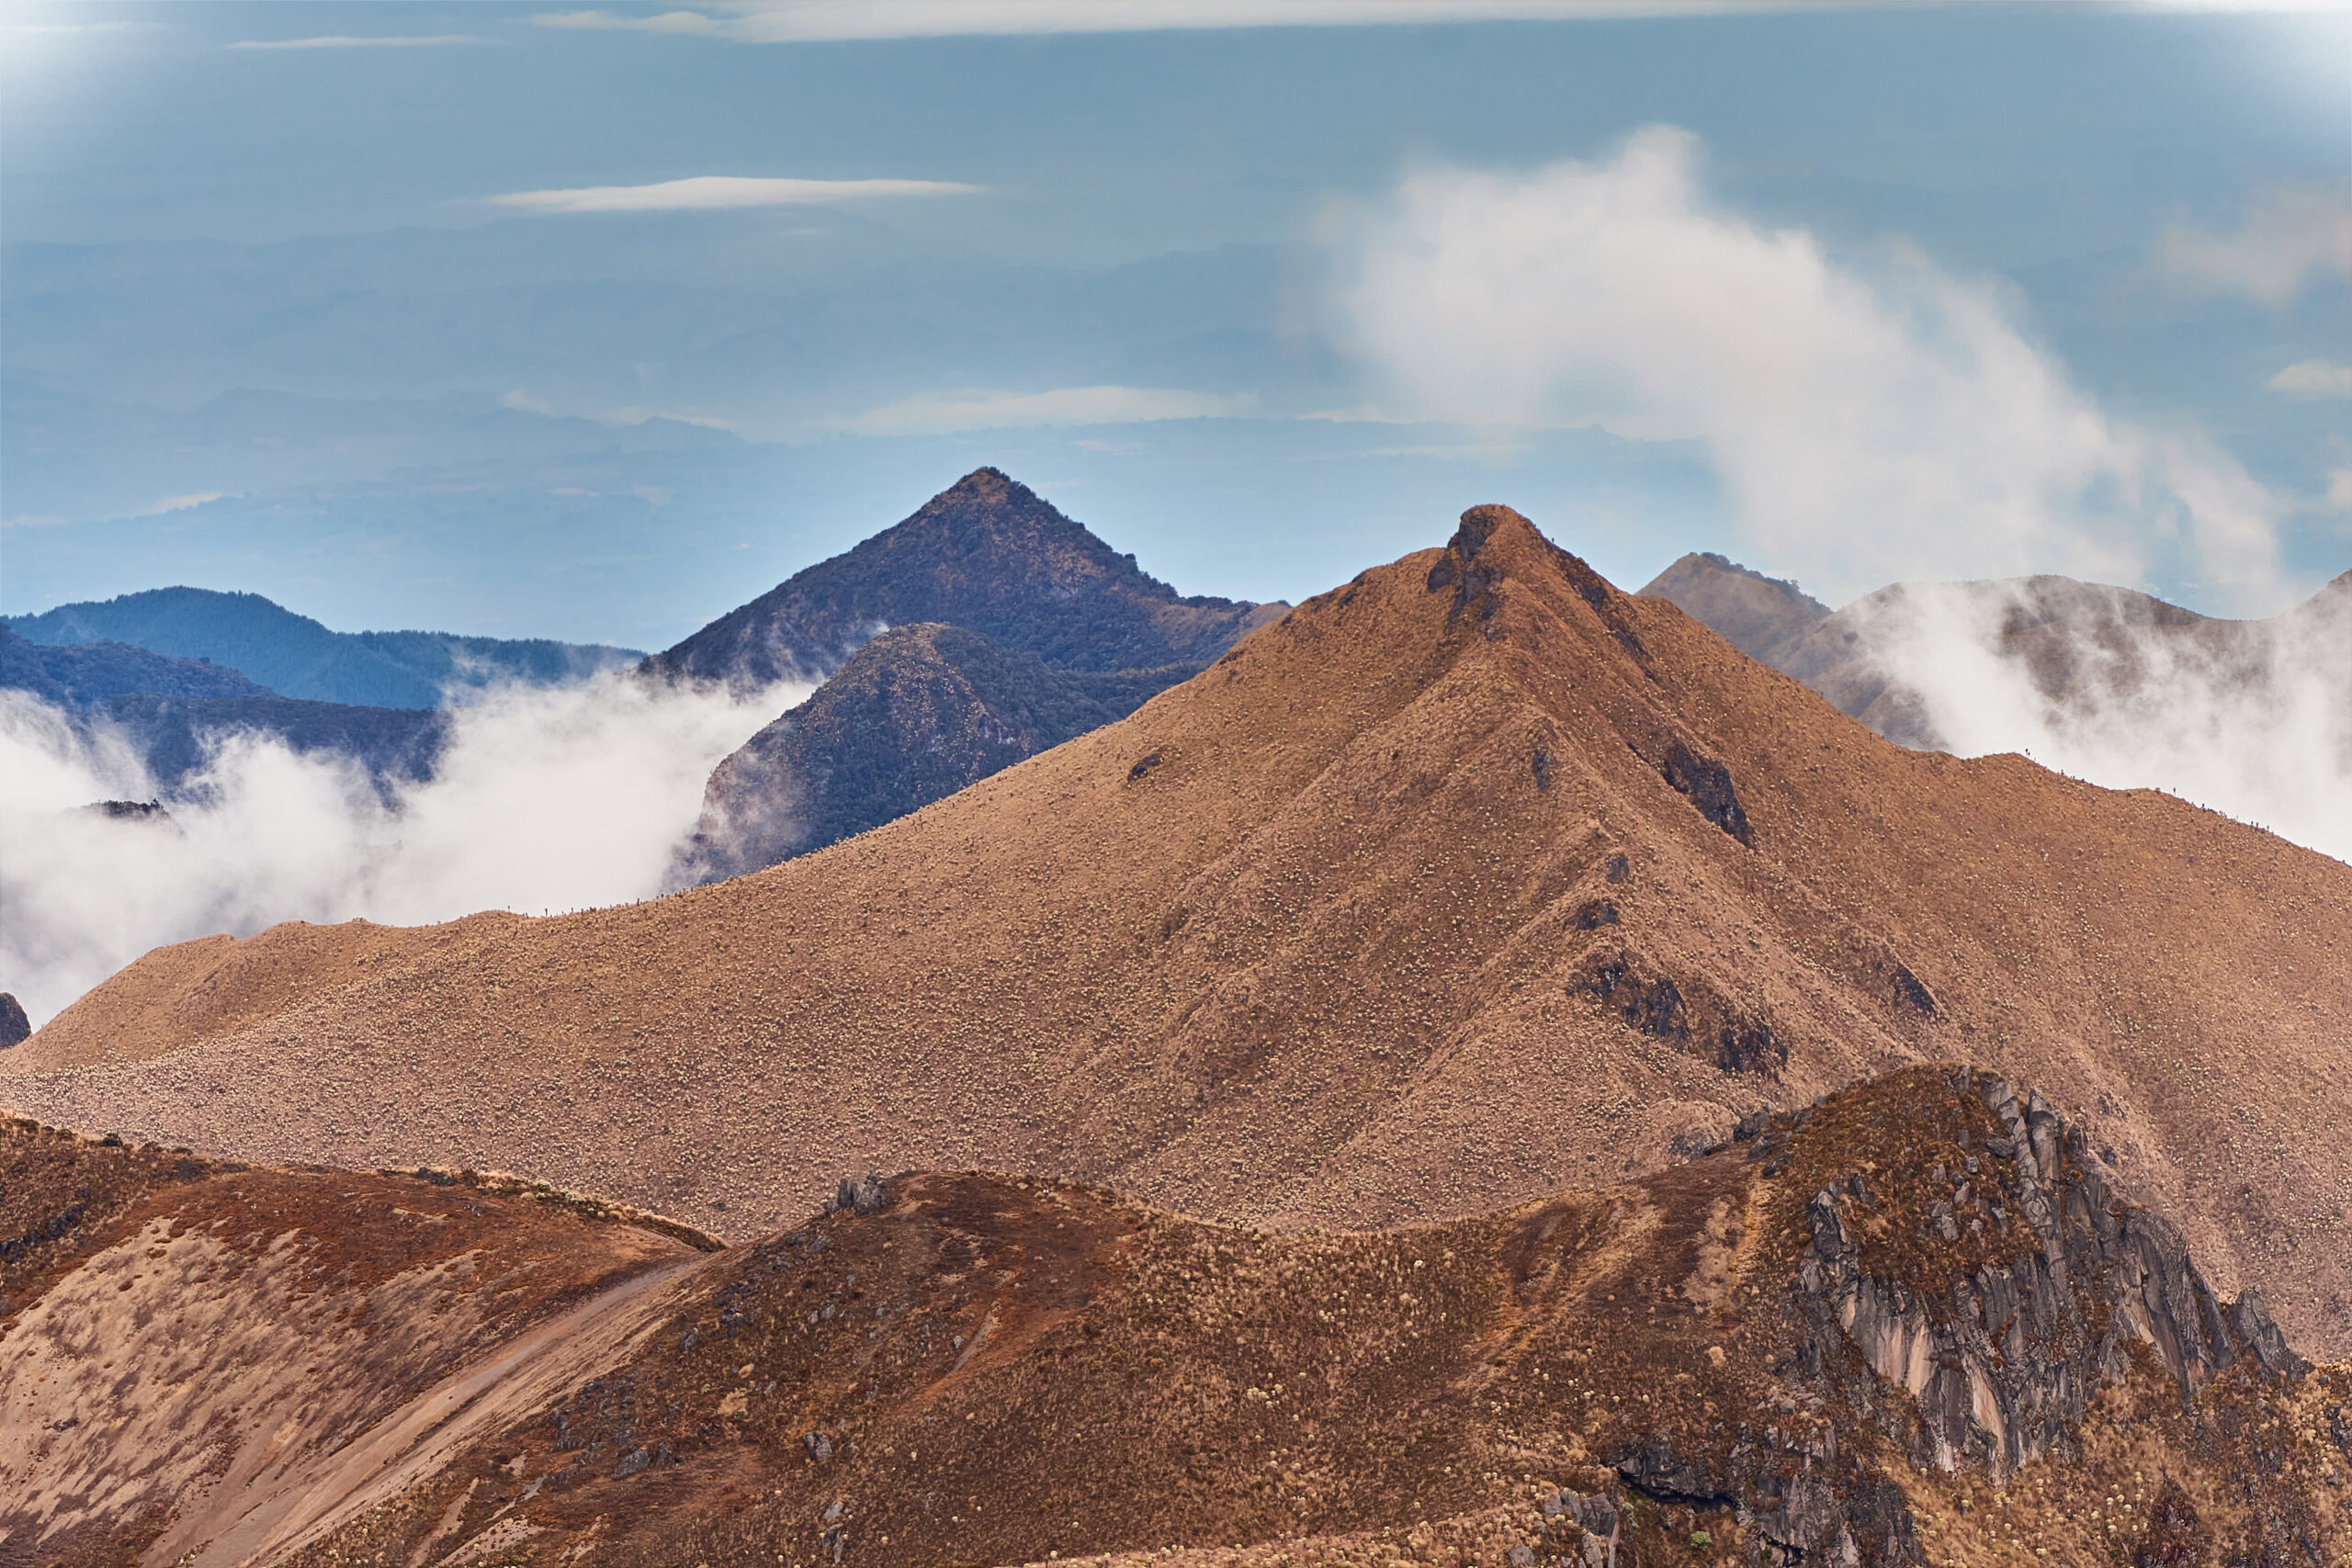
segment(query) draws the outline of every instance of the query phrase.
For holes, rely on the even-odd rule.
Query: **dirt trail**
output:
[[[242,1494],[220,1494],[150,1555],[150,1562],[181,1563],[180,1541],[204,1543],[187,1568],[256,1568],[278,1561],[436,1472],[476,1436],[518,1421],[559,1397],[572,1382],[630,1353],[662,1321],[669,1286],[711,1260],[698,1254],[628,1280],[556,1320],[543,1324],[404,1405],[322,1463],[254,1500]]]

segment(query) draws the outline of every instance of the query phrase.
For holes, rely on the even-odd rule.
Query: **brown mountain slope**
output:
[[[575,1353],[617,1353],[600,1335],[633,1298],[715,1245],[673,1224],[627,1221],[596,1206],[477,1179],[223,1167],[155,1148],[97,1144],[19,1121],[0,1124],[0,1563],[50,1565],[146,1562],[222,1568],[327,1517],[360,1483],[436,1471],[457,1451],[469,1428]],[[460,1421],[432,1394],[470,1380],[477,1397]],[[404,1425],[413,1440],[395,1452],[380,1440]]]
[[[328,1565],[991,1564],[1071,1559],[1232,1564],[1714,1564],[2325,1563],[2352,1545],[2352,1367],[2306,1368],[2252,1297],[2217,1297],[2163,1220],[2117,1201],[2091,1148],[2033,1095],[1952,1069],[1913,1069],[1762,1123],[1726,1150],[1646,1178],[1431,1226],[1337,1236],[1216,1227],[1071,1184],[939,1172],[857,1184],[847,1202],[789,1234],[710,1256],[660,1251],[662,1238],[481,1186],[315,1170],[165,1174],[16,1310],[1,1375],[0,1469],[28,1484],[0,1495],[0,1555],[68,1507],[84,1532],[140,1518],[154,1484],[214,1458],[218,1416],[237,1432],[301,1411],[266,1455],[232,1445],[225,1472],[180,1493],[145,1562]],[[19,1134],[0,1156],[11,1190],[172,1161]],[[360,1407],[349,1386],[407,1366],[401,1396]],[[145,1378],[107,1374],[130,1322]]]
[[[43,1118],[277,1159],[500,1166],[684,1213],[746,1238],[784,1222],[842,1169],[984,1167],[1069,1173],[1204,1216],[1327,1227],[1471,1213],[1702,1146],[1758,1103],[1790,1104],[1909,1059],[1962,1056],[2053,1087],[2132,1192],[2178,1215],[2223,1290],[2256,1281],[2289,1331],[2324,1355],[2352,1347],[2352,1249],[2342,1247],[2352,1155],[2325,1131],[2351,1124],[2352,868],[2154,793],[2106,793],[2002,756],[1968,762],[1891,747],[1661,602],[1621,595],[1504,508],[1470,513],[1451,546],[1377,570],[1305,605],[1137,712],[884,828],[768,872],[643,906],[536,921],[492,916],[431,930],[282,927],[251,942],[159,951],[71,1008],[0,1065],[0,1098]]]

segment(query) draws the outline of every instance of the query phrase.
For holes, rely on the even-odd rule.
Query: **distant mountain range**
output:
[[[480,688],[503,682],[557,685],[642,659],[639,650],[537,639],[513,640],[421,631],[339,633],[256,594],[172,586],[7,618],[10,628],[28,642],[62,648],[110,641],[228,668],[283,697],[354,705],[422,709],[439,707],[451,688]]]

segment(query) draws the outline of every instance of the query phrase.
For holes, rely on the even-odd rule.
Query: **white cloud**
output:
[[[101,799],[151,799],[156,792],[134,753],[116,740],[87,734],[25,693],[0,690],[1,975],[38,1021],[150,948],[224,931],[243,936],[286,919],[429,923],[491,908],[531,914],[624,902],[665,891],[676,852],[695,827],[707,777],[718,760],[809,690],[788,684],[754,694],[658,687],[616,671],[569,688],[500,689],[456,711],[433,781],[400,789],[389,805],[348,762],[295,753],[274,738],[247,733],[227,741],[168,806],[171,825],[108,819],[76,808]]]
[[[2276,606],[2274,525],[2286,508],[2227,457],[2182,434],[2163,438],[2109,418],[2008,321],[1998,289],[1951,276],[1914,252],[1898,251],[1867,273],[1833,259],[1806,230],[1767,230],[1711,203],[1697,183],[1695,138],[1662,126],[1638,132],[1608,162],[1559,164],[1521,175],[1439,168],[1407,178],[1390,204],[1334,224],[1342,259],[1341,332],[1423,415],[1494,428],[1543,426],[1568,413],[1627,433],[1695,437],[1712,456],[1747,540],[1773,567],[1846,595],[1899,578],[2004,576],[2041,570],[2132,582],[2157,547],[2177,550],[2235,604]]]
[[[899,179],[828,180],[707,175],[639,186],[620,186],[516,192],[485,198],[490,204],[544,213],[721,209],[829,203],[877,197],[974,194],[984,187],[947,182]]]
[[[1250,395],[1222,396],[1170,389],[1095,386],[1027,393],[983,390],[925,393],[838,423],[835,428],[873,434],[939,434],[965,430],[1102,424],[1233,416],[1248,411],[1255,401]]]
[[[222,47],[237,51],[287,51],[363,48],[424,48],[489,44],[492,40],[475,35],[433,35],[425,36],[327,36],[279,40],[237,40]]]
[[[739,4],[638,17],[589,9],[535,17],[537,25],[560,28],[646,31],[763,43],[963,36],[990,36],[1341,26],[1422,25],[1492,21],[1547,21],[1823,8],[1834,0],[747,0]]]
[[[2200,291],[2236,293],[2277,308],[2296,298],[2314,274],[2352,283],[2352,186],[2277,186],[2253,203],[2234,233],[2222,236],[2179,222],[2168,229],[2158,246],[2156,259],[2160,270],[2180,287]]]
[[[221,498],[223,492],[215,491],[177,495],[161,499],[149,508],[130,515],[136,516],[154,516],[201,506]]]
[[[2066,659],[2050,663],[2069,672],[2070,687],[2054,698],[2036,682],[2037,663],[2013,646],[2018,610],[2038,611],[2030,585],[2015,582],[1919,584],[1864,600],[1846,612],[1894,684],[1915,693],[1929,728],[1958,756],[2019,751],[2046,766],[2109,788],[2159,787],[2342,860],[2352,861],[2352,596],[2334,590],[2272,619],[2186,632],[2085,615],[2074,623]]]
[[[2280,370],[2266,383],[2267,389],[2295,398],[2307,400],[2352,398],[2352,366],[2340,365],[2319,359],[2308,359],[2292,364]]]

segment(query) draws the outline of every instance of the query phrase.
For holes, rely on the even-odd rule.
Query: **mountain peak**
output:
[[[899,524],[797,574],[649,661],[655,672],[747,686],[827,676],[876,635],[889,626],[933,621],[960,626],[1059,668],[1101,671],[1204,663],[1267,616],[1254,604],[1215,598],[1185,598],[1031,490],[991,466],[969,472]]]

